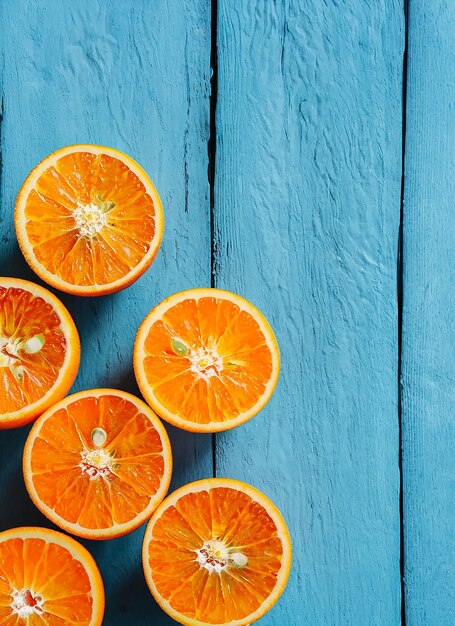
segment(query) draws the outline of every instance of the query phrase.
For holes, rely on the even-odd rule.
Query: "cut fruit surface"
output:
[[[238,425],[253,417],[269,401],[277,382],[280,366],[279,350],[273,331],[264,316],[251,304],[239,296],[223,290],[206,288],[188,290],[169,297],[152,310],[139,328],[134,349],[134,368],[139,387],[146,400],[162,418],[177,426],[190,431],[211,432],[226,430]]]
[[[0,277],[0,428],[12,428],[29,423],[54,403],[64,397],[73,383],[78,370],[80,358],[80,342],[76,327],[69,313],[62,303],[49,291],[31,282],[13,278]]]
[[[90,296],[111,293],[129,286],[150,266],[159,248],[163,231],[163,216],[161,202],[155,187],[146,173],[132,158],[112,148],[90,145],[73,145],[61,149],[48,156],[32,170],[19,192],[15,209],[15,225],[19,244],[28,263],[41,278],[58,289],[74,294]]]
[[[104,592],[102,579],[94,560],[87,550],[78,542],[62,533],[47,529],[34,527],[13,528],[0,534],[0,625],[9,626],[101,626],[104,612]]]
[[[291,564],[291,542],[285,522],[275,505],[263,494],[247,484],[231,479],[212,478],[191,483],[177,490],[162,502],[148,523],[143,544],[143,568],[148,585],[157,602],[176,621],[189,626],[245,626],[258,620],[275,604],[286,586]]]
[[[146,404],[131,394],[111,389],[86,390],[69,396],[48,410],[34,425],[25,444],[23,462],[24,477],[27,489],[36,506],[53,522],[68,532],[85,538],[102,539],[117,537],[132,531],[149,518],[168,490],[172,471],[172,455],[169,439],[161,421]]]

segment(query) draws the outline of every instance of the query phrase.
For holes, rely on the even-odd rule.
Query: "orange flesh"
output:
[[[199,299],[187,299],[168,309],[160,320],[156,321],[151,327],[145,342],[145,356],[143,364],[148,383],[152,388],[156,399],[172,413],[192,422],[204,424],[229,420],[252,408],[264,392],[272,374],[272,356],[262,331],[253,316],[229,300],[210,297],[203,297]],[[213,349],[221,360],[204,368],[204,350],[210,354]],[[188,354],[177,354],[174,346],[177,339],[177,348],[188,348]],[[200,364],[194,372],[194,361]]]
[[[47,418],[34,441],[31,457],[32,481],[41,501],[67,522],[89,529],[105,529],[132,520],[149,505],[151,497],[158,491],[164,471],[163,447],[160,436],[148,418],[130,401],[112,395],[80,398]],[[92,430],[102,428],[107,436],[103,449],[111,460],[111,468],[103,475],[91,476],[89,472],[96,473],[88,464],[81,468],[83,451],[93,451],[97,449],[91,439]]]
[[[3,357],[14,356],[7,366],[0,359],[0,415],[20,410],[43,397],[56,382],[65,358],[66,348],[66,340],[62,331],[60,318],[49,303],[25,290],[18,288],[5,288],[0,285],[0,337],[8,340],[10,344],[19,341],[26,341],[41,334],[45,340],[42,348],[34,354],[27,354],[23,348],[14,355],[8,346],[0,347]],[[14,371],[18,372],[21,366],[23,370],[23,378],[14,375]]]
[[[174,506],[169,506],[155,522],[147,553],[153,579],[159,594],[170,603],[171,607],[186,617],[212,624],[228,624],[235,620],[243,619],[258,609],[268,598],[276,585],[283,552],[282,542],[277,533],[276,525],[263,506],[238,490],[221,487],[205,491],[190,493],[181,497]],[[209,571],[196,560],[197,552],[205,542],[215,539],[223,542],[230,552],[241,552],[248,560],[245,567],[226,566],[220,573]]]
[[[64,626],[70,624],[81,626],[88,626],[91,622],[93,602],[90,580],[82,563],[73,557],[69,551],[62,546],[37,538],[11,538],[0,543],[0,624],[7,626],[44,626]],[[44,601],[44,612],[40,615],[32,613],[26,620],[12,610],[12,592],[26,590],[31,592],[30,598],[40,596]]]
[[[122,161],[105,154],[97,155],[87,152],[76,152],[62,157],[53,165],[43,172],[27,199],[25,210],[27,236],[37,259],[48,271],[71,284],[85,286],[95,284],[106,284],[122,278],[137,266],[149,249],[155,232],[155,209],[152,199],[139,179]],[[73,213],[78,207],[93,205],[102,211],[106,224],[93,236],[82,236]]]

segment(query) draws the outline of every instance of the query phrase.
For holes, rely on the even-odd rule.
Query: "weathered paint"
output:
[[[282,354],[282,376],[271,402],[256,418],[232,432],[217,436],[217,475],[240,478],[263,490],[283,510],[294,542],[294,563],[290,582],[281,601],[260,623],[269,626],[400,624],[400,561],[397,309],[396,277],[400,211],[402,59],[404,38],[404,17],[401,2],[391,0],[341,2],[220,0],[218,20],[218,86],[215,215],[216,285],[245,295],[264,312],[275,328]]]
[[[148,171],[162,196],[166,221],[163,245],[151,269],[131,288],[110,297],[83,299],[62,295],[80,330],[82,342],[82,363],[74,390],[100,386],[111,386],[138,393],[132,370],[132,348],[136,330],[150,308],[168,294],[195,285],[210,285],[210,230],[207,170],[207,144],[209,132],[210,14],[204,1],[158,0],[151,5],[134,1],[116,2],[23,0],[1,3],[3,10],[1,42],[4,60],[2,86],[3,99],[1,205],[1,252],[0,273],[35,279],[20,254],[15,240],[12,218],[15,196],[28,171],[46,154],[64,145],[80,142],[104,144],[126,151]],[[110,542],[86,542],[99,563],[107,586],[106,624],[110,626],[171,624],[149,595],[142,575],[140,546],[144,529],[140,529],[130,536]],[[20,464],[21,450],[26,434],[24,429],[0,435],[1,500],[0,528],[23,524],[49,524],[31,505],[23,487]],[[212,474],[212,446],[210,436],[200,437],[169,428],[176,460],[173,485]]]
[[[453,626],[455,622],[455,457],[454,451],[455,429],[455,345],[453,315],[455,308],[455,264],[454,249],[455,235],[454,202],[455,129],[454,122],[455,92],[454,74],[455,60],[454,34],[455,30],[455,3],[438,0],[428,3],[411,0],[409,7],[409,31],[405,179],[403,238],[402,414],[403,434],[404,546],[406,617],[408,626]]]

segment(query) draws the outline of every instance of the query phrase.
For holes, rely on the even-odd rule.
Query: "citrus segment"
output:
[[[255,307],[239,296],[225,291],[207,288],[190,290],[173,295],[160,304],[146,317],[137,334],[134,355],[135,374],[142,394],[159,415],[175,425],[188,430],[213,432],[231,428],[254,416],[269,400],[278,379],[280,358],[276,339],[267,321]]]
[[[106,389],[81,392],[68,397],[45,413],[36,423],[30,433],[25,446],[23,467],[26,485],[32,499],[41,511],[55,523],[69,532],[83,537],[99,539],[119,536],[131,531],[148,518],[165,495],[169,486],[172,468],[172,458],[169,440],[162,423],[145,403],[128,393]]]
[[[30,282],[12,278],[0,278],[0,428],[10,428],[28,423],[68,392],[77,374],[80,356],[80,343],[75,325],[64,305],[52,294],[47,290]]]
[[[217,625],[243,626],[254,622],[267,612],[280,596],[286,584],[291,564],[291,545],[288,530],[279,512],[269,499],[249,485],[230,479],[208,479],[186,485],[169,496],[158,508],[148,524],[143,543],[143,563],[146,580],[155,599],[168,614],[180,623],[194,626]]]
[[[102,580],[94,560],[85,548],[73,539],[61,533],[49,529],[26,527],[13,529],[0,533],[0,623],[15,626],[62,626],[68,624],[75,626],[101,626],[104,609],[104,593]]]
[[[59,289],[81,295],[97,295],[117,291],[129,285],[141,275],[152,262],[160,245],[163,228],[162,208],[158,193],[144,170],[128,156],[111,148],[89,145],[74,145],[54,152],[37,165],[23,184],[16,203],[15,220],[18,240],[25,257],[32,268],[40,277]]]

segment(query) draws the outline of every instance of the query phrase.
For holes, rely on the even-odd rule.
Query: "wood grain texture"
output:
[[[455,65],[455,4],[439,0],[428,3],[411,0],[409,7],[409,31],[405,181],[403,234],[403,303],[402,388],[405,594],[407,625],[452,626],[455,622],[455,386],[455,334],[452,326],[455,304],[455,260],[454,256],[455,226],[453,207],[455,192],[455,134],[454,119],[455,97],[454,69]]]
[[[216,186],[215,191],[216,285],[240,293],[259,306],[275,328],[282,354],[282,376],[271,402],[255,419],[234,431],[217,436],[217,473],[248,481],[269,495],[283,511],[294,542],[294,563],[289,585],[278,605],[260,622],[266,626],[400,624],[398,379],[396,267],[400,212],[402,59],[404,39],[403,6],[398,0],[337,2],[220,0],[218,19],[218,88]]]
[[[116,295],[91,300],[62,295],[79,328],[82,342],[82,363],[74,390],[107,385],[138,393],[132,370],[132,348],[137,327],[151,307],[164,297],[185,287],[210,285],[210,228],[207,171],[207,145],[209,130],[210,16],[205,0],[159,0],[152,3],[128,1],[98,2],[79,0],[75,3],[44,0],[6,0],[3,5],[1,40],[3,67],[1,89],[3,94],[0,274],[36,279],[20,255],[15,238],[12,217],[16,194],[27,173],[43,156],[66,144],[86,142],[108,145],[126,151],[148,171],[162,196],[165,213],[165,233],[162,247],[151,269],[132,287]],[[112,626],[166,624],[174,623],[159,610],[145,587],[140,562],[140,550],[143,528],[128,537],[107,543],[87,543],[100,565],[107,591],[106,624]],[[21,449],[27,429],[0,434],[1,500],[10,504],[1,508],[0,527],[37,523],[49,526],[29,502],[24,490],[20,465]],[[176,462],[173,486],[212,474],[212,438],[192,435],[169,428]]]

